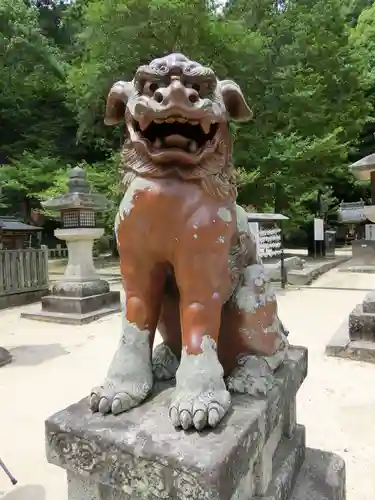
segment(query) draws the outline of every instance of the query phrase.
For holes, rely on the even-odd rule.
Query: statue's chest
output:
[[[150,220],[157,225],[179,224],[199,220],[200,226],[209,224],[228,210],[228,202],[214,198],[206,193],[198,184],[191,182],[184,182],[174,179],[149,179],[138,177],[129,186],[120,204],[118,215],[119,219],[138,222],[145,219]]]

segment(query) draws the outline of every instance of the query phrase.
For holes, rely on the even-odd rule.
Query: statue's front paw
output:
[[[185,430],[191,427],[200,430],[207,426],[216,427],[227,412],[231,403],[230,395],[226,388],[223,376],[223,369],[218,359],[215,342],[208,336],[202,339],[202,352],[198,354],[188,354],[186,350],[183,350],[179,367],[176,374],[176,388],[173,395],[169,412],[172,423],[175,427],[181,427]]]
[[[107,377],[103,385],[96,387],[91,391],[90,400],[90,408],[94,412],[119,414],[141,404],[151,392],[153,384],[153,379],[150,355],[149,332],[146,330],[141,330],[135,325],[124,321],[122,336],[117,350],[114,356],[109,369]]]
[[[204,385],[197,382],[197,388],[189,390],[181,390],[177,387],[171,404],[169,412],[172,423],[175,427],[181,427],[185,430],[191,427],[195,427],[195,429],[200,430],[207,426],[214,427],[219,423],[227,412],[230,406],[231,400],[229,392],[225,388],[224,382],[220,383],[217,387],[207,391],[199,391],[199,385]]]
[[[128,382],[117,381],[114,379],[107,379],[103,385],[96,387],[91,391],[90,400],[90,407],[93,412],[99,412],[103,414],[111,413],[118,414],[127,411],[132,408],[137,406],[145,400],[152,390],[152,378],[145,376],[143,380]]]

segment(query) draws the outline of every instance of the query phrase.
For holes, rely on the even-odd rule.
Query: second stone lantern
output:
[[[67,193],[46,201],[43,206],[48,210],[61,213],[61,228],[55,231],[55,236],[61,240],[65,240],[68,248],[68,263],[63,278],[51,287],[50,294],[42,298],[42,311],[38,313],[25,313],[21,316],[31,319],[73,324],[81,324],[90,322],[100,317],[120,310],[120,291],[111,291],[107,281],[100,278],[94,266],[93,255],[93,247],[94,241],[100,238],[105,230],[96,226],[96,213],[105,209],[108,205],[108,200],[102,195],[90,192],[90,186],[86,178],[86,173],[81,167],[76,167],[69,173],[68,189]]]

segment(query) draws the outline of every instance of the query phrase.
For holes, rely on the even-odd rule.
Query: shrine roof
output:
[[[4,231],[16,231],[25,232],[40,231],[43,229],[40,227],[26,224],[14,217],[10,216],[0,216],[0,228]]]

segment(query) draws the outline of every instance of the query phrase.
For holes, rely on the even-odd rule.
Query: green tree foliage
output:
[[[76,145],[76,118],[65,102],[67,63],[64,58],[64,54],[42,31],[40,24],[44,25],[43,9],[48,10],[45,5],[38,6],[28,5],[22,0],[3,0],[0,5],[0,64],[1,68],[0,91],[0,108],[2,112],[0,124],[0,182],[3,187],[2,200],[12,206],[22,199],[32,200],[37,192],[47,188],[53,181],[57,166],[76,161],[85,155],[84,147]],[[50,34],[46,28],[46,35]]]
[[[352,30],[350,40],[353,52],[357,55],[359,62],[359,70],[363,76],[365,82],[366,94],[368,100],[372,107],[370,116],[361,135],[361,140],[358,154],[354,156],[354,160],[375,152],[375,58],[375,2],[369,7],[364,9],[358,17],[358,21],[356,25]]]
[[[367,117],[368,107],[363,88],[363,81],[358,69],[358,63],[350,49],[348,41],[349,35],[342,12],[340,2],[333,0],[287,1],[283,6],[278,2],[232,0],[228,6],[228,14],[235,19],[240,15],[245,19],[250,29],[255,30],[266,40],[267,58],[263,65],[268,68],[267,80],[262,77],[263,88],[256,105],[256,115],[254,123],[242,128],[237,141],[236,157],[245,170],[252,173],[251,182],[244,186],[241,195],[243,199],[259,199],[260,206],[287,212],[298,227],[313,216],[312,203],[318,188],[326,189],[334,186],[336,178],[346,177],[351,184],[347,171],[347,157],[350,143],[356,139]]]
[[[347,22],[352,26],[355,26],[362,12],[366,9],[372,6],[374,0],[346,0],[342,2],[343,13]]]
[[[295,226],[300,227],[313,216],[317,190],[321,188],[333,205],[337,199],[356,199],[360,189],[347,171],[348,157],[370,115],[369,96],[373,53],[370,34],[374,12],[366,17],[362,11],[370,3],[365,1],[313,0],[230,0],[225,4],[203,0],[3,0],[0,6],[0,44],[2,72],[0,103],[4,118],[0,125],[0,181],[8,190],[37,200],[62,189],[68,166],[84,162],[95,187],[104,192],[116,203],[119,197],[117,168],[113,151],[119,151],[124,133],[122,126],[111,129],[103,126],[104,105],[108,90],[116,79],[131,79],[135,68],[141,64],[171,51],[179,51],[215,68],[220,78],[232,78],[240,84],[254,112],[254,122],[232,128],[235,139],[235,161],[239,175],[241,204],[253,205],[259,210],[278,210],[290,215]],[[349,24],[355,25],[349,38]]]
[[[22,0],[3,0],[0,5],[0,51],[1,55],[0,104],[2,111],[2,119],[0,125],[0,144],[2,161],[7,161],[17,152],[21,152],[25,149],[46,149],[55,144],[56,134],[60,134],[60,124],[57,116],[52,116],[52,107],[61,101],[56,95],[59,83],[63,83],[64,69],[57,52],[51,48],[47,40],[40,32],[36,12],[26,6]]]

